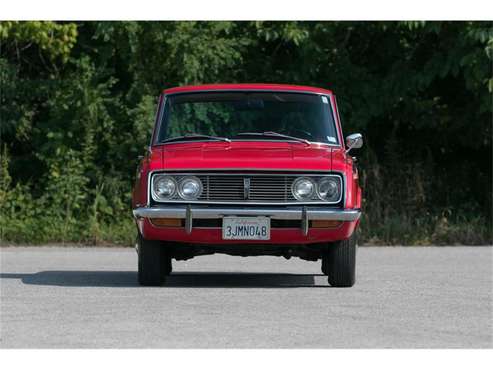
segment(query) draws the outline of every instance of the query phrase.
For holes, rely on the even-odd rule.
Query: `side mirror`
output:
[[[347,150],[346,148],[346,153],[350,151],[352,149],[357,149],[362,147],[363,145],[363,138],[361,134],[357,133],[350,135],[346,137],[346,144]]]

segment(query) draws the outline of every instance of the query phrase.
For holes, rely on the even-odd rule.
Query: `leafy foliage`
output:
[[[365,216],[363,220],[363,240],[385,243],[491,243],[491,152],[493,29],[491,22],[0,22],[0,136],[1,140],[0,219],[3,240],[39,242],[55,241],[96,242],[114,241],[130,245],[135,230],[130,217],[130,191],[138,155],[145,150],[153,124],[157,96],[163,88],[186,84],[226,82],[266,82],[304,84],[331,88],[337,95],[345,132],[362,131],[367,145],[359,153],[362,184],[365,192]]]

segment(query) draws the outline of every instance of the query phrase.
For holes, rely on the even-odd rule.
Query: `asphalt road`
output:
[[[219,255],[199,257],[185,262],[174,262],[174,272],[165,286],[156,288],[138,287],[136,283],[136,254],[133,249],[113,248],[16,247],[0,249],[1,266],[0,277],[0,348],[72,348],[76,347],[105,348],[232,348],[405,348],[442,347],[493,348],[492,273],[493,249],[489,247],[426,247],[358,248],[358,283],[352,288],[331,288],[320,271],[319,263],[273,257],[242,258]]]

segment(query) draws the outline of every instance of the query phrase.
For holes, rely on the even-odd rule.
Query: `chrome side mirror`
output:
[[[352,149],[357,149],[362,147],[363,145],[363,138],[361,134],[357,133],[350,135],[346,137],[346,144],[347,150],[346,148],[346,153],[350,151]]]

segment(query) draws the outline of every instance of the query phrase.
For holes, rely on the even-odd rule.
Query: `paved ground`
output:
[[[17,248],[1,248],[0,295],[0,347],[70,348],[75,347],[179,347],[262,348],[407,347],[493,347],[492,310],[492,263],[493,249],[489,247],[360,248],[358,252],[358,283],[351,289],[330,288],[317,263],[273,257],[240,258],[218,255],[201,257],[185,262],[174,262],[175,271],[166,286],[158,288],[143,288],[136,285],[136,254],[133,249],[111,248]]]

